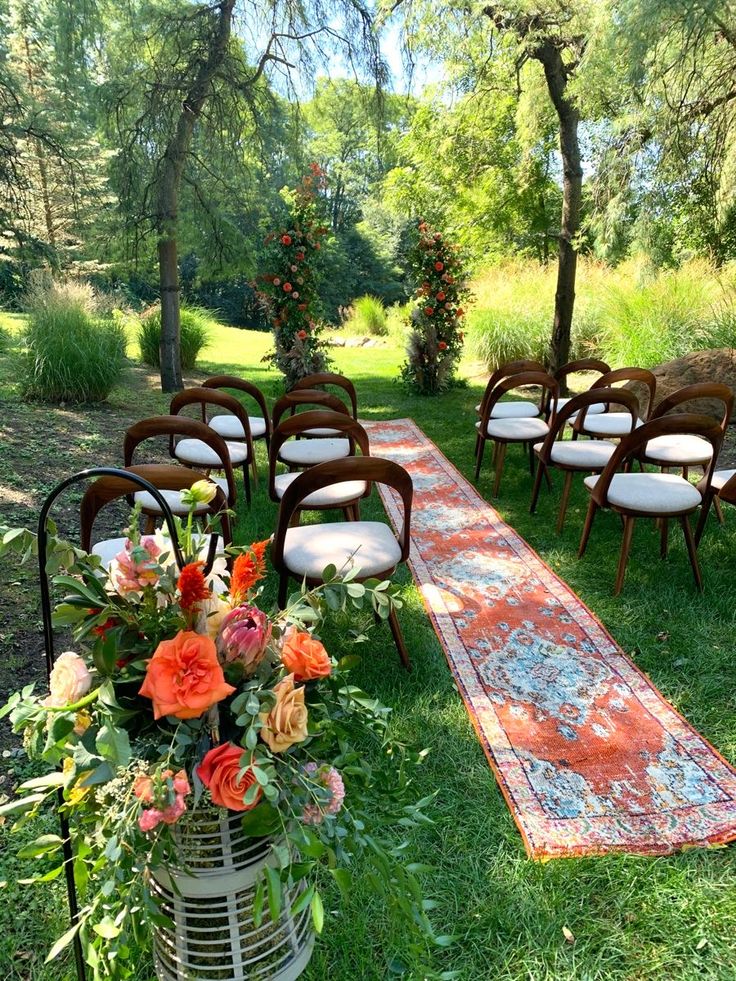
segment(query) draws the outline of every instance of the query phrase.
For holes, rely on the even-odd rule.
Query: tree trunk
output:
[[[225,59],[230,38],[234,0],[223,0],[216,9],[218,15],[211,34],[207,57],[200,65],[182,105],[174,133],[165,149],[156,182],[157,192],[156,227],[159,235],[158,246],[159,275],[161,298],[161,319],[160,366],[162,391],[170,392],[182,389],[180,337],[179,279],[177,257],[177,227],[179,194],[183,173],[197,120],[210,93],[213,82]]]
[[[52,249],[56,250],[56,239],[49,187],[47,164],[44,146],[40,139],[32,139],[35,152],[38,168],[47,240]],[[30,94],[35,100],[37,96],[30,44],[26,32],[30,29],[26,23],[24,30],[23,41],[26,59],[26,72]]]
[[[549,354],[549,370],[553,372],[570,360],[570,351],[575,292],[577,257],[576,241],[581,222],[583,172],[578,135],[579,111],[566,95],[568,72],[558,47],[550,42],[543,42],[536,51],[535,56],[543,65],[549,94],[558,116],[563,174],[563,200],[559,240],[558,269],[553,328]]]

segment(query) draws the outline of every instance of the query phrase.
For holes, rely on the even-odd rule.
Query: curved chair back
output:
[[[266,440],[270,441],[271,431],[271,419],[265,397],[260,389],[252,383],[233,375],[218,375],[210,377],[203,381],[201,387],[215,390],[228,389],[245,393],[257,403],[266,426]]]
[[[601,375],[610,373],[612,369],[607,363],[601,360],[592,358],[580,359],[566,363],[557,369],[554,373],[554,377],[563,385],[567,377],[571,374],[582,372],[597,372]]]
[[[273,432],[269,456],[269,495],[272,501],[278,501],[275,485],[276,470],[280,449],[287,440],[297,437],[305,432],[318,427],[326,427],[334,430],[341,436],[350,440],[350,456],[354,456],[356,446],[360,449],[361,455],[366,458],[370,455],[369,438],[364,428],[356,421],[349,416],[328,410],[313,410],[288,417],[281,422]],[[370,492],[368,488],[364,497]]]
[[[592,389],[576,395],[561,407],[552,417],[549,424],[550,428],[543,441],[539,454],[540,462],[550,466],[552,448],[555,441],[562,437],[568,421],[575,413],[579,413],[573,424],[573,428],[583,425],[586,411],[591,404],[605,404],[607,409],[612,405],[620,405],[631,414],[632,428],[638,419],[639,404],[635,394],[628,389]]]
[[[540,414],[544,413],[548,418],[550,405],[554,405],[559,395],[559,385],[556,379],[544,371],[533,370],[515,373],[499,381],[490,392],[488,399],[481,404],[481,423],[480,432],[484,433],[494,407],[505,393],[523,386],[537,386],[541,388],[540,406]]]
[[[350,413],[346,405],[340,398],[323,391],[312,389],[300,389],[286,393],[276,403],[273,410],[273,417],[272,421],[274,431],[279,424],[283,415],[287,413],[294,415],[300,406],[318,406],[350,417]]]
[[[357,394],[352,381],[345,376],[330,372],[319,372],[310,374],[302,378],[293,385],[290,392],[307,389],[318,389],[322,386],[331,385],[342,389],[346,392],[352,408],[352,417],[357,420]]]
[[[204,418],[207,406],[212,405],[224,409],[237,417],[243,428],[248,449],[248,460],[252,459],[253,451],[250,427],[247,413],[242,403],[232,396],[218,389],[200,386],[185,389],[174,396],[170,405],[170,415],[179,415],[181,410],[190,405],[199,405]]]
[[[542,363],[534,360],[521,359],[516,361],[508,362],[500,366],[490,375],[481,403],[479,412],[482,416],[486,402],[499,382],[508,377],[519,374],[523,372],[539,372],[546,373],[546,368]]]
[[[236,500],[234,475],[226,442],[223,438],[203,422],[179,415],[170,415],[146,418],[130,426],[124,435],[124,463],[127,470],[131,468],[135,451],[139,444],[149,439],[166,435],[169,439],[169,452],[172,457],[176,437],[199,439],[211,449],[221,461],[227,484],[227,507],[234,507]],[[181,469],[186,473],[188,468],[182,467],[174,469]],[[202,479],[201,472],[196,479]]]
[[[86,552],[91,552],[93,526],[99,511],[106,505],[117,499],[130,496],[141,490],[140,485],[120,477],[104,476],[99,478],[87,488],[80,505],[80,536],[82,549]],[[203,478],[201,473],[180,466],[152,464],[144,464],[125,468],[154,484],[157,489],[179,491],[190,487]],[[223,491],[218,486],[215,497],[210,506],[212,513],[226,510],[227,504]],[[226,540],[226,545],[231,543]]]
[[[629,461],[636,458],[650,440],[663,435],[697,435],[710,442],[713,448],[713,453],[706,472],[707,483],[710,483],[718,454],[723,438],[723,430],[712,418],[690,413],[683,413],[672,416],[665,416],[649,421],[622,438],[605,468],[600,475],[591,493],[592,500],[601,507],[606,507],[608,491],[613,477]]]
[[[720,383],[696,383],[677,390],[664,398],[657,406],[651,414],[651,419],[661,418],[678,406],[705,399],[720,401],[723,405],[724,411],[720,425],[724,432],[733,414],[734,392],[730,387]]]
[[[652,372],[647,369],[635,367],[624,367],[607,372],[600,377],[591,385],[589,389],[600,388],[610,388],[620,382],[638,382],[644,385],[648,390],[648,403],[646,417],[642,412],[640,403],[639,416],[648,420],[653,412],[656,389],[656,378]]]
[[[365,481],[370,485],[380,483],[391,487],[398,493],[402,501],[403,525],[397,537],[401,550],[401,563],[408,559],[410,547],[410,529],[413,488],[411,477],[405,469],[392,461],[371,457],[349,457],[317,465],[301,473],[286,489],[281,501],[271,551],[273,566],[281,573],[284,568],[284,543],[292,517],[307,496],[332,484],[350,481]]]

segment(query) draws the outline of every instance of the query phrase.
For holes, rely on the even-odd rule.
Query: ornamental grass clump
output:
[[[193,306],[180,306],[180,348],[182,369],[188,371],[193,369],[201,352],[206,348],[212,337],[213,319],[205,309]],[[160,367],[161,313],[160,305],[156,305],[144,314],[141,320],[137,336],[141,359],[146,364],[156,368]]]
[[[447,242],[442,234],[431,229],[423,220],[418,226],[418,241],[409,256],[410,267],[417,283],[415,304],[410,316],[410,329],[407,346],[407,360],[401,368],[401,379],[421,394],[437,394],[447,389],[453,382],[458,361],[461,356],[464,337],[460,325],[465,314],[463,305],[469,294],[462,259],[455,246]]]
[[[315,263],[328,230],[322,214],[322,202],[318,192],[326,186],[325,173],[314,162],[297,187],[284,193],[288,209],[288,217],[284,226],[266,235],[264,265],[267,270],[254,285],[261,306],[273,329],[275,349],[268,359],[283,373],[287,391],[304,376],[325,370],[329,365],[321,321],[322,309],[318,294],[315,273]]]
[[[24,398],[37,401],[81,403],[105,401],[117,381],[126,362],[126,335],[123,323],[110,312],[87,284],[55,283],[47,287],[35,289],[28,297],[29,323],[24,339],[25,351],[22,361],[21,390]]]
[[[382,300],[378,297],[370,295],[365,295],[354,300],[352,306],[352,316],[350,320],[350,326],[359,333],[363,333],[375,336],[384,336],[388,335],[387,313]]]
[[[93,976],[119,980],[133,976],[136,961],[129,954],[161,924],[165,905],[156,889],[156,871],[188,874],[191,846],[189,829],[216,812],[268,853],[261,874],[254,882],[253,917],[256,930],[276,922],[297,894],[300,910],[310,909],[315,931],[321,932],[326,914],[317,884],[331,877],[348,893],[354,864],[368,865],[371,885],[400,918],[407,950],[422,949],[434,938],[413,864],[397,844],[410,828],[430,822],[424,811],[433,799],[411,800],[411,775],[425,754],[393,741],[387,729],[390,710],[355,686],[349,672],[360,659],[347,651],[351,631],[342,632],[340,649],[327,650],[319,635],[320,624],[335,613],[360,617],[366,608],[379,620],[400,604],[394,584],[372,580],[357,582],[359,567],[325,568],[322,585],[293,593],[285,610],[265,606],[268,541],[234,549],[232,567],[220,556],[208,570],[200,555],[197,504],[211,499],[212,484],[202,480],[180,495],[190,514],[175,523],[183,559],[179,568],[167,534],[140,535],[140,511],[135,508],[126,540],[106,570],[96,558],[50,536],[49,566],[63,598],[54,611],[55,623],[65,629],[71,647],[55,661],[48,692],[29,686],[11,696],[4,709],[39,775],[21,784],[10,802],[0,805],[0,820],[12,814],[15,828],[25,827],[59,796],[75,842],[74,870],[84,895],[78,926],[59,939],[48,957],[55,959],[77,932]],[[47,864],[28,881],[48,885],[65,870],[62,837],[46,834],[21,849],[20,858],[44,856]],[[31,532],[0,526],[0,553],[29,557],[37,543]],[[373,742],[383,762],[367,765],[364,751]]]

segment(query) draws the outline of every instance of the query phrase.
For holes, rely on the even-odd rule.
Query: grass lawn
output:
[[[454,971],[465,981],[702,979],[736,978],[736,849],[696,850],[666,858],[619,856],[534,863],[526,858],[522,842],[477,741],[417,592],[403,571],[405,607],[399,614],[416,669],[410,676],[401,671],[387,628],[379,628],[364,650],[356,681],[394,708],[394,734],[432,749],[415,782],[417,798],[438,790],[434,826],[411,832],[409,852],[435,868],[423,878],[427,896],[438,904],[432,915],[438,933],[458,935],[454,945],[433,955],[437,971]],[[700,553],[706,586],[703,597],[695,592],[683,544],[675,530],[669,560],[659,563],[657,534],[642,521],[636,532],[624,593],[616,600],[611,595],[621,528],[611,515],[599,515],[585,560],[575,559],[585,501],[577,483],[563,536],[553,533],[560,480],[553,495],[543,493],[536,517],[529,516],[529,470],[519,450],[509,452],[498,510],[596,612],[622,646],[671,701],[729,760],[736,761],[733,555],[736,551],[736,518],[729,514],[724,530],[709,524]],[[0,354],[1,431],[0,488],[4,521],[31,524],[45,490],[77,466],[120,461],[123,428],[138,417],[165,411],[168,400],[156,390],[156,377],[135,366],[105,406],[54,408],[19,404],[14,393],[15,352]],[[378,348],[334,348],[334,366],[355,381],[362,416],[369,419],[413,418],[467,477],[472,475],[473,422],[484,379],[470,374],[468,385],[433,400],[409,395],[394,381],[403,352],[391,341]],[[330,892],[326,927],[305,978],[344,981],[397,977],[403,953],[402,935],[358,874],[347,905]],[[61,886],[52,905],[43,894],[15,884],[28,871],[15,861],[7,826],[0,828],[0,979],[54,981],[72,976],[69,960],[44,968],[43,956],[64,916]],[[38,615],[32,572],[0,569],[4,600],[0,605],[0,696],[31,674],[42,677]],[[269,336],[221,328],[191,382],[217,371],[241,374],[262,387],[271,401],[281,392],[279,378],[260,360],[269,347]],[[264,539],[273,529],[275,508],[266,500],[263,480],[249,514],[241,504],[236,530],[237,540]],[[22,765],[8,758],[0,795],[15,782]],[[150,961],[137,955],[136,981],[153,978]],[[61,518],[73,534],[74,499]],[[490,493],[490,469],[483,469],[480,492]],[[407,963],[404,977],[422,977]],[[338,635],[327,646],[337,654]]]

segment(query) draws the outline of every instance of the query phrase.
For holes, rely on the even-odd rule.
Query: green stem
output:
[[[98,687],[76,702],[65,706],[39,706],[49,713],[57,712],[74,712],[79,710],[96,701],[102,688]]]

